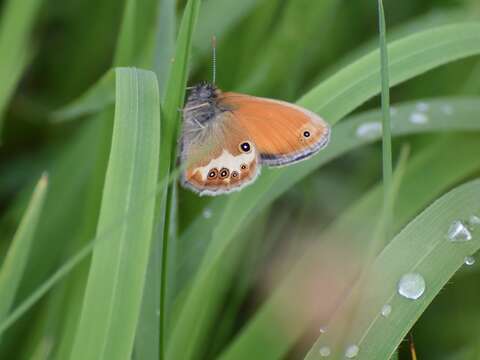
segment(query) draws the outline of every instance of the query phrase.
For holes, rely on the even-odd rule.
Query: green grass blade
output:
[[[136,215],[129,218],[103,241],[95,244],[81,317],[72,353],[71,359],[129,359],[131,355],[143,291],[144,279],[148,262],[153,220],[154,197],[145,197],[155,191],[158,164],[160,127],[159,118],[159,98],[156,78],[153,73],[134,69],[121,68],[116,70],[117,90],[113,139],[105,183],[101,210],[97,233],[101,233],[127,213]]]
[[[282,320],[282,314],[289,310],[293,311],[299,306],[295,300],[286,306],[284,299],[288,299],[298,290],[298,284],[303,283],[306,275],[313,268],[316,274],[327,274],[339,269],[337,264],[344,264],[336,258],[332,259],[330,255],[332,249],[341,249],[340,256],[344,255],[347,251],[355,253],[360,264],[365,264],[369,255],[368,244],[372,237],[372,230],[378,223],[378,211],[382,203],[382,186],[378,185],[343,213],[322,235],[320,241],[306,249],[298,259],[289,276],[281,281],[272,294],[222,356],[221,360],[240,360],[245,358],[246,354],[251,354],[251,349],[257,349],[256,356],[265,359],[274,359],[283,358],[298,339],[311,326],[312,318],[310,313],[298,317],[285,328],[285,324]],[[438,141],[411,159],[408,163],[395,206],[394,230],[398,231],[419,212],[438,196],[462,179],[478,170],[480,165],[474,159],[477,139],[474,135],[460,147],[455,154],[450,149],[458,143],[457,135]],[[355,267],[342,267],[342,276],[337,278],[338,286],[335,290],[323,295],[324,308],[318,319],[318,328],[324,327],[358,274],[359,268]],[[444,162],[436,161],[439,157],[446,162],[457,164],[456,171],[445,171]],[[423,181],[426,172],[431,175],[432,181],[428,182]],[[317,254],[326,254],[323,258]],[[353,233],[347,229],[354,229]]]
[[[384,211],[384,232],[383,237],[387,242],[391,237],[391,225],[393,217],[393,203],[390,202],[392,189],[392,154],[391,131],[390,108],[390,95],[389,88],[390,84],[389,75],[389,68],[388,51],[386,37],[386,28],[383,4],[382,0],[378,0],[379,23],[380,41],[381,75],[381,82],[382,122],[383,135],[382,138],[382,153],[384,197],[383,211]]]
[[[118,37],[113,64],[115,67],[122,66],[142,66],[152,68],[154,62],[153,55],[150,50],[153,49],[155,40],[155,26],[158,6],[159,2],[156,0],[126,0],[122,20],[122,26]]]
[[[27,64],[30,57],[30,38],[32,29],[39,9],[43,0],[32,0],[20,1],[10,0],[3,4],[2,15],[0,22],[0,52],[2,56],[0,60],[0,80],[2,84],[0,92],[0,135],[3,125],[3,114],[13,92]]]
[[[476,180],[461,186],[443,196],[412,221],[406,228],[402,230],[377,258],[368,273],[368,282],[362,284],[360,289],[356,284],[351,293],[359,291],[366,295],[359,307],[358,317],[351,327],[351,334],[346,343],[359,345],[358,359],[385,359],[391,356],[414,323],[446,283],[463,264],[465,258],[480,249],[480,227],[473,228],[471,241],[457,242],[449,241],[447,234],[452,223],[456,220],[468,220],[470,216],[480,214],[480,181]],[[401,276],[407,273],[419,273],[426,281],[426,292],[417,300],[406,299],[397,293],[397,285]],[[338,334],[336,327],[337,321],[342,322],[342,313],[351,306],[352,297],[349,297],[333,318],[328,332],[319,339],[305,359],[319,359],[319,346],[328,346],[336,341]],[[332,352],[330,358],[335,359],[344,359],[346,342],[330,348]],[[380,312],[384,304],[392,305],[392,313],[387,317],[381,316]]]
[[[115,75],[113,70],[109,70],[85,93],[77,99],[52,113],[51,117],[53,121],[58,122],[70,120],[83,116],[98,112],[104,109],[109,105],[114,103],[115,97]]]
[[[248,54],[248,73],[241,83],[240,91],[245,92],[255,91],[255,94],[291,99],[293,94],[298,93],[298,88],[304,74],[305,68],[309,61],[314,62],[311,58],[315,58],[319,48],[323,47],[329,36],[331,29],[331,23],[335,17],[335,12],[341,2],[337,0],[326,0],[319,2],[314,2],[306,0],[287,1],[281,14],[278,26],[270,28],[271,38],[264,44],[260,44],[259,48],[254,51],[256,55],[252,58],[251,54]],[[289,73],[289,80],[285,81],[285,73]],[[298,57],[301,52],[304,56]],[[298,41],[293,39],[303,39]]]
[[[0,322],[4,321],[13,304],[21,280],[23,276],[28,259],[39,219],[44,203],[48,180],[46,175],[43,175],[36,187],[32,196],[29,204],[11,244],[8,252],[0,270],[0,292],[2,295],[0,298]]]
[[[154,61],[154,68],[158,78],[159,84],[160,95],[163,100],[164,96],[164,91],[167,81],[172,57],[173,57],[175,49],[176,21],[176,4],[175,0],[160,0],[159,5],[159,10],[157,27],[156,42],[157,46],[155,50]]]
[[[212,0],[205,3],[202,7],[199,16],[198,29],[194,35],[194,48],[199,55],[204,56],[210,54],[211,46],[211,39],[214,34],[219,40],[243,18],[258,4],[258,1],[252,0],[239,1],[231,0]]]
[[[423,31],[394,42],[389,45],[390,65],[390,85],[393,86],[442,65],[459,59],[478,54],[480,50],[480,23],[460,23]],[[379,52],[375,51],[357,61],[339,72],[315,88],[299,100],[299,104],[319,113],[333,124],[380,91],[380,75]]]
[[[172,171],[172,167],[175,166],[178,125],[180,120],[180,110],[183,106],[188,74],[188,66],[192,45],[193,36],[200,8],[200,0],[189,0],[184,11],[176,44],[175,56],[171,65],[165,89],[165,97],[163,101],[162,112],[163,118],[161,150],[162,156],[159,173],[161,179],[167,179]],[[166,186],[157,203],[156,217],[159,224],[155,238],[161,238],[162,244],[161,257],[160,308],[160,339],[159,343],[160,359],[164,358],[165,354],[166,332],[170,314],[170,306],[169,297],[167,293],[169,276],[169,243],[175,241],[175,236],[170,236],[176,231],[171,226],[176,213],[174,196],[176,183],[172,187]]]

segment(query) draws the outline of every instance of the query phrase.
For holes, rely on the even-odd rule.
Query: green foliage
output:
[[[480,10],[476,1],[439,2],[429,1],[375,2],[310,1],[152,0],[74,0],[67,4],[32,1],[5,1],[0,21],[0,76],[4,85],[0,94],[1,135],[0,177],[0,359],[221,359],[225,360],[323,358],[320,349],[328,349],[330,358],[344,358],[347,345],[359,345],[358,359],[411,358],[401,341],[411,331],[420,358],[471,359],[478,353],[478,269],[461,270],[464,258],[478,251],[480,226],[469,224],[472,240],[452,244],[445,237],[453,221],[480,215],[479,161],[478,156],[480,100],[479,96]],[[210,39],[215,34],[218,40],[218,83],[222,88],[288,100],[317,112],[333,126],[330,146],[309,160],[280,169],[263,169],[257,182],[237,193],[215,198],[201,198],[176,186],[182,168],[177,159],[181,112],[187,85],[211,78]],[[417,300],[404,299],[396,291],[401,274],[418,271],[426,281],[426,292]],[[40,172],[48,171],[48,193],[44,178],[30,195]],[[392,154],[399,154],[396,173],[391,178]],[[393,306],[389,317],[379,315],[384,304]],[[456,297],[469,298],[461,307]],[[328,331],[319,335],[318,328],[326,326]],[[448,327],[438,321],[448,318]]]

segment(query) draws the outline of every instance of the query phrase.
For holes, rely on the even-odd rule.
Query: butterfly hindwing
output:
[[[201,126],[188,127],[188,124],[184,124],[184,130],[182,136],[182,163],[186,167],[183,173],[182,179],[183,185],[202,195],[214,195],[231,192],[240,189],[254,180],[259,173],[258,153],[253,142],[245,131],[235,123],[234,119],[230,113],[226,112],[217,116],[216,120]]]

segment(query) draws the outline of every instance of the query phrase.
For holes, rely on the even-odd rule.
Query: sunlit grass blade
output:
[[[253,349],[257,349],[260,358],[275,359],[284,357],[313,322],[311,313],[298,312],[294,320],[288,323],[286,328],[282,315],[290,310],[294,312],[298,307],[297,298],[298,284],[303,283],[309,274],[316,279],[316,274],[336,274],[341,266],[341,276],[336,276],[337,287],[329,292],[321,292],[322,312],[317,320],[317,329],[326,327],[331,316],[358,275],[361,265],[366,263],[370,252],[368,245],[372,238],[372,231],[378,223],[378,213],[382,203],[383,187],[379,184],[347,209],[322,235],[318,242],[308,247],[298,259],[289,276],[280,282],[273,293],[266,301],[223,354],[221,360],[242,360]],[[480,166],[475,160],[474,150],[477,140],[475,136],[471,136],[455,154],[450,150],[458,141],[457,135],[438,141],[411,159],[406,167],[395,208],[394,231],[398,231],[419,212],[434,199],[467,176],[479,170]],[[458,166],[455,172],[446,170],[443,162],[437,162],[438,157],[449,163],[455,162]],[[355,265],[347,267],[344,260],[346,252],[355,254]],[[339,259],[331,257],[329,249],[340,249]],[[432,177],[430,182],[423,181],[426,171]]]
[[[27,209],[17,230],[11,244],[5,259],[0,269],[0,322],[4,321],[12,306],[21,280],[24,275],[24,271],[30,254],[33,241],[38,222],[44,203],[48,180],[47,176],[43,174],[35,189]],[[2,333],[0,330],[0,339]]]
[[[111,151],[108,166],[97,233],[101,233],[128,213],[136,215],[127,218],[115,231],[110,230],[107,239],[95,244],[81,317],[72,353],[71,359],[130,359],[139,314],[145,275],[148,261],[152,231],[155,197],[145,195],[154,193],[156,184],[159,149],[160,126],[159,117],[159,98],[156,78],[153,73],[134,69],[121,68],[116,70],[116,101],[114,127]]]
[[[3,122],[3,113],[10,98],[31,55],[31,45],[30,41],[31,31],[34,25],[38,11],[42,3],[42,0],[31,0],[21,1],[9,0],[4,3],[2,7],[2,16],[0,20],[0,52],[2,56],[0,60],[0,80],[2,84],[0,92],[0,135]]]
[[[365,295],[359,307],[358,316],[352,326],[348,344],[356,344],[359,348],[358,359],[386,359],[390,357],[413,324],[446,283],[464,263],[466,257],[480,249],[480,230],[479,226],[471,228],[472,241],[456,241],[449,232],[454,221],[461,220],[466,224],[471,216],[480,214],[480,181],[476,180],[461,186],[443,196],[416,218],[403,230],[392,241],[377,258],[368,273],[368,281],[352,289],[352,293],[359,291]],[[397,288],[400,278],[407,273],[418,273],[425,281],[427,290],[416,299],[409,299],[398,294]],[[349,297],[333,318],[328,332],[321,337],[305,359],[318,359],[319,346],[330,346],[338,335],[336,324],[351,304],[352,297]],[[343,359],[347,343],[342,343],[331,348],[331,359]],[[393,309],[387,317],[381,315],[381,309],[386,303]]]

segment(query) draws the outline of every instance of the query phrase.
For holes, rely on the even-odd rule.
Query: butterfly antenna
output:
[[[216,35],[212,36],[212,81],[215,86],[216,80]]]

